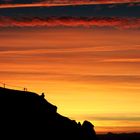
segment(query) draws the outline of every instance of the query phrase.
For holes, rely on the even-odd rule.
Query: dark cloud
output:
[[[54,27],[58,26],[71,27],[81,27],[79,26],[88,27],[111,27],[115,28],[130,29],[139,29],[140,27],[140,19],[138,18],[107,18],[109,17],[103,18],[98,18],[94,17],[90,18],[84,17],[79,18],[73,17],[62,17],[58,18],[53,17],[47,18],[23,18],[19,19],[6,17],[0,17],[0,27]]]
[[[0,9],[0,15],[2,16],[19,17],[23,16],[28,17],[34,17],[34,16],[43,18],[46,17],[55,16],[59,17],[63,16],[82,17],[140,17],[140,7],[137,5],[130,6],[127,4],[121,4],[117,5],[100,5],[78,6],[74,6],[56,7],[47,7],[41,8],[37,7],[31,8],[22,8],[4,9]]]
[[[40,2],[42,0],[1,0],[0,3],[1,4],[22,4],[33,3]]]
[[[24,0],[19,1],[17,0],[5,0],[0,2],[0,8],[16,8],[27,7],[25,8],[30,7],[52,7],[67,6],[84,5],[98,5],[111,4],[115,5],[118,4],[122,4],[126,3],[130,5],[131,7],[134,4],[139,4],[140,0],[76,0],[78,1],[72,0],[52,0],[54,1],[50,0],[33,0],[35,1],[31,0],[26,1]]]

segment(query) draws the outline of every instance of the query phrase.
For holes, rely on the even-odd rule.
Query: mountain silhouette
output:
[[[7,138],[14,139],[29,139],[50,140],[68,140],[66,139],[75,140],[95,140],[97,139],[96,134],[94,130],[94,126],[89,122],[85,120],[83,124],[78,123],[74,120],[72,120],[57,113],[57,107],[48,102],[44,97],[44,94],[40,95],[37,94],[32,92],[13,90],[12,89],[0,88],[0,138],[9,139]]]
[[[133,133],[119,133],[117,134],[111,133],[110,132],[106,134],[98,134],[97,136],[99,140],[140,140],[140,133],[135,133],[137,132]]]

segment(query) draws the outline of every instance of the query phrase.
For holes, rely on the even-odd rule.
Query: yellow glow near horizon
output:
[[[58,106],[58,112],[78,121],[89,120],[95,125],[97,132],[105,132],[109,131],[118,132],[131,132],[140,131],[140,93],[139,95],[140,87],[140,43],[139,39],[140,33],[139,31],[105,30],[83,29],[77,28],[73,29],[65,28],[55,29],[25,30],[10,31],[10,29],[0,32],[0,65],[1,67],[0,72],[1,82],[9,83],[9,87],[19,89],[24,86],[30,90],[38,93],[45,92],[46,98],[48,100],[52,103]],[[13,85],[19,86],[21,87],[12,87]]]

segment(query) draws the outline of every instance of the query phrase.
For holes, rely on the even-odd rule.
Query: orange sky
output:
[[[129,132],[140,131],[140,93],[140,39],[139,41],[140,31],[116,30],[109,29],[107,30],[101,30],[89,28],[37,28],[27,29],[17,28],[16,30],[12,29],[5,29],[1,30],[0,35],[0,81],[9,84],[23,87],[24,86],[31,90],[39,93],[44,92],[46,93],[46,97],[49,101],[58,106],[58,112],[78,121],[82,121],[86,119],[92,122],[95,126],[97,132],[106,132],[110,131],[117,132]],[[17,87],[10,87],[13,88],[22,89]]]

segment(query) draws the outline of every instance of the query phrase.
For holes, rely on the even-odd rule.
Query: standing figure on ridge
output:
[[[44,98],[45,96],[44,92],[43,94],[42,92],[41,97]]]
[[[25,91],[27,91],[27,88],[22,89]]]

